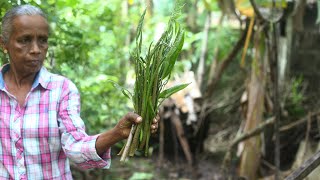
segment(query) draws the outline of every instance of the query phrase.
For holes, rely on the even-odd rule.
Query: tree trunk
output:
[[[249,87],[248,109],[244,131],[245,133],[257,127],[260,123],[263,118],[264,106],[265,89],[266,73],[266,61],[265,44],[265,39],[263,31],[260,27],[255,34],[254,51],[255,52],[252,63],[251,77]],[[257,170],[259,166],[260,162],[260,149],[261,143],[259,135],[258,137],[253,137],[249,139],[244,142],[244,147],[241,158],[239,175],[248,179],[256,179]]]
[[[305,10],[306,4],[306,0],[298,0],[296,6],[297,6],[293,15],[293,22],[294,26],[293,24],[294,31],[301,32],[302,32],[304,28],[303,21]]]

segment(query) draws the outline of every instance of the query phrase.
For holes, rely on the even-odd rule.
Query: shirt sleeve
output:
[[[80,116],[80,95],[76,87],[70,80],[66,80],[63,84],[62,90],[62,94],[59,107],[58,119],[59,125],[59,129],[61,133],[61,141],[63,149],[67,157],[81,168],[85,169],[94,168],[98,168],[109,169],[111,162],[111,157],[110,153],[111,149],[106,149],[105,153],[100,157],[97,153],[95,146],[98,135],[92,136],[87,135],[85,131],[85,126],[83,121]]]

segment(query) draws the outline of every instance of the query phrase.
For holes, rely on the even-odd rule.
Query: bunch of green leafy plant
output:
[[[174,66],[183,46],[184,40],[184,31],[176,20],[181,9],[175,9],[168,23],[167,28],[158,41],[154,45],[151,43],[145,56],[146,57],[141,57],[142,41],[142,27],[146,10],[142,13],[137,29],[136,42],[136,46],[132,54],[134,63],[136,76],[133,93],[127,91],[123,91],[125,95],[132,99],[135,112],[141,116],[143,120],[139,125],[133,125],[129,136],[125,146],[123,148],[119,154],[122,154],[120,161],[125,161],[127,155],[133,156],[137,150],[144,150],[146,157],[148,153],[150,134],[150,127],[154,118],[157,114],[157,110],[164,99],[181,90],[188,86],[188,84],[177,85],[168,89],[164,89],[169,79]]]

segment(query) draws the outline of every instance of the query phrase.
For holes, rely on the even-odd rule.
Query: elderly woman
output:
[[[75,85],[67,78],[48,72],[43,66],[48,47],[49,26],[45,15],[39,8],[29,5],[24,5],[13,8],[3,16],[0,43],[3,51],[8,57],[9,64],[4,65],[1,69],[0,78],[0,179],[72,179],[69,164],[69,159],[83,168],[110,168],[110,146],[128,137],[132,123],[140,123],[142,119],[137,114],[129,113],[124,116],[113,129],[94,136],[86,135],[84,124],[80,116],[80,100],[79,93]],[[155,118],[151,129],[154,133],[159,126]]]

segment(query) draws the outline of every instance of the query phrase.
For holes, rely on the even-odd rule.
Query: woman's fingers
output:
[[[151,133],[156,133],[158,128],[158,125],[160,118],[158,114],[157,115],[153,120],[153,122],[151,126]]]
[[[122,127],[126,126],[124,127],[131,127],[132,122],[133,123],[137,124],[142,122],[142,117],[135,113],[131,112],[127,113],[124,117],[125,122],[122,126]],[[160,117],[158,113],[155,118],[153,120],[151,126],[151,132],[152,134],[156,133],[159,125],[159,123]]]
[[[131,112],[130,112],[123,116],[123,117],[118,123],[115,128],[117,134],[123,138],[123,139],[128,137],[130,133],[132,125],[133,124],[137,124],[142,122],[142,117],[135,113]]]
[[[122,118],[118,124],[120,125],[118,127],[122,128],[120,129],[127,128],[131,128],[132,124],[134,124],[141,123],[142,121],[142,117],[135,113],[131,112],[128,113]]]
[[[137,123],[135,124],[140,123],[142,122],[142,117],[135,113],[131,112],[130,112],[126,114],[125,118],[128,122],[129,121],[133,123]]]

